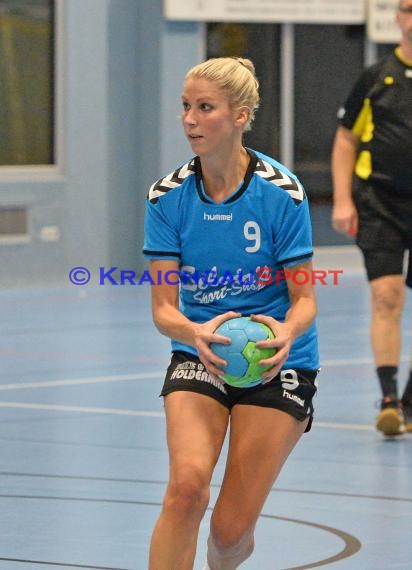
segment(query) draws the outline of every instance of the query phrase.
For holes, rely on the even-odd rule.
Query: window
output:
[[[35,165],[46,165],[55,163],[54,147],[54,0],[0,0],[0,166]]]

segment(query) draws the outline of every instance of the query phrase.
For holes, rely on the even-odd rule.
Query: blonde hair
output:
[[[231,104],[235,109],[244,106],[248,107],[250,111],[249,118],[244,128],[244,132],[251,129],[251,124],[254,119],[256,110],[258,109],[260,100],[259,91],[259,83],[256,77],[253,63],[248,59],[233,57],[221,57],[217,58],[212,58],[191,68],[185,76],[185,80],[192,78],[202,78],[214,82],[223,90],[228,94]]]

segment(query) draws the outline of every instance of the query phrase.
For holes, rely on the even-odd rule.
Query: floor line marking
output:
[[[160,378],[164,378],[164,372],[158,372],[136,373],[132,374],[118,375],[101,376],[84,378],[55,380],[38,382],[33,382],[17,383],[0,385],[0,391],[14,390],[43,388],[76,385],[93,384],[113,382],[119,382]]]
[[[70,412],[90,414],[100,414],[124,416],[139,417],[165,417],[164,411],[133,410],[127,409],[74,406],[51,404],[0,401],[0,408],[19,409],[25,409],[51,411],[62,412]],[[361,430],[370,431],[375,429],[374,426],[366,424],[357,424],[314,421],[313,427],[325,429],[354,430]]]
[[[64,386],[70,386],[116,382],[122,382],[152,379],[164,379],[164,371],[155,371],[153,372],[147,372],[119,375],[112,375],[80,378],[72,379],[52,380],[48,381],[0,384],[0,391],[6,391],[30,389],[45,388],[56,388]],[[365,364],[372,365],[374,360],[370,357],[361,357],[363,358],[341,359],[327,359],[322,361],[321,368],[348,366],[355,366]],[[408,362],[410,358],[403,357],[400,362]]]
[[[316,421],[316,419],[313,423],[313,427],[316,428],[337,429],[342,430],[355,430],[372,431],[376,430],[374,426],[367,424],[359,424],[339,423]]]
[[[374,361],[372,357],[360,357],[362,358],[342,359],[330,359],[322,360],[321,364],[321,368],[334,367],[363,365],[361,364],[373,365]],[[401,362],[408,362],[409,358],[405,356],[400,359]]]
[[[73,412],[91,414],[101,414],[127,416],[148,417],[164,417],[164,411],[158,411],[132,410],[127,409],[87,407],[77,406],[60,405],[19,402],[12,402],[0,401],[0,408],[23,409],[41,410],[63,412]]]

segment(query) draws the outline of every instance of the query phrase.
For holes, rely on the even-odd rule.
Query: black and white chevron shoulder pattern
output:
[[[156,203],[160,197],[166,194],[166,193],[182,184],[187,177],[194,173],[194,159],[192,160],[153,184],[149,189],[148,198],[151,203]]]
[[[303,187],[298,181],[266,161],[259,159],[255,168],[255,172],[264,179],[267,180],[277,186],[282,188],[290,195],[294,202],[297,205],[304,201],[306,197]]]

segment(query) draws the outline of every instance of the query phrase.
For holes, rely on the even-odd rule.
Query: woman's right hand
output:
[[[227,365],[226,361],[221,358],[211,350],[210,345],[212,343],[230,344],[230,338],[215,333],[216,329],[227,320],[234,318],[241,317],[241,314],[233,311],[229,311],[210,320],[202,324],[196,326],[194,347],[197,349],[199,358],[206,368],[209,374],[216,380],[222,383],[223,381],[220,377],[224,372],[223,368]]]

